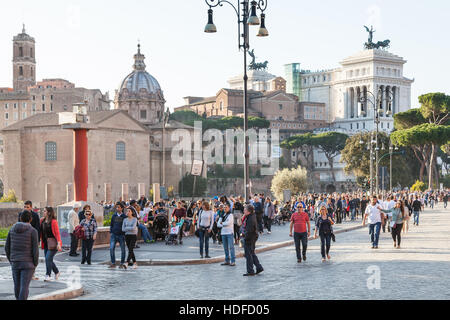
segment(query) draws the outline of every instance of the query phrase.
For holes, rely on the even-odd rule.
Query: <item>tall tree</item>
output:
[[[427,123],[419,108],[415,108],[409,110],[405,112],[398,113],[394,115],[394,126],[395,130],[403,130],[408,129],[415,126]],[[431,147],[429,144],[425,144],[421,145],[411,144],[410,146],[415,156],[420,163],[419,178],[420,182],[424,180],[425,170],[426,168],[428,172],[429,160],[431,151]]]
[[[336,181],[334,170],[334,158],[339,155],[344,148],[347,140],[348,139],[348,135],[342,133],[336,132],[327,132],[319,134],[313,136],[312,143],[315,146],[324,153],[328,161],[333,182],[334,184]]]
[[[391,139],[393,143],[402,146],[425,146],[423,145],[439,146],[446,143],[450,140],[450,126],[439,125],[433,124],[422,124],[411,128],[402,130],[396,131],[391,134]],[[435,166],[432,159],[432,152],[429,159],[428,169],[429,175],[429,188],[433,188],[433,165]],[[435,180],[436,184],[438,183],[438,180]]]
[[[314,168],[314,159],[313,148],[314,146],[312,141],[313,133],[304,133],[306,134],[297,135],[290,137],[282,142],[280,146],[290,151],[295,150],[296,152],[296,157],[295,161],[296,165],[300,162],[301,166],[307,169],[307,175],[309,183],[313,185],[312,177],[312,173]]]
[[[448,124],[450,117],[450,96],[443,93],[429,93],[419,97],[419,101],[421,105],[420,111],[425,119],[431,124],[439,126]],[[439,131],[438,129],[429,127],[427,132],[433,137],[430,139],[431,145],[431,150],[429,170],[429,187],[432,188],[433,182],[433,174],[435,174],[436,180],[436,186],[440,182],[438,181],[439,177],[436,163],[437,153],[437,149],[440,145],[448,143],[448,139],[445,141],[433,136],[433,133]]]

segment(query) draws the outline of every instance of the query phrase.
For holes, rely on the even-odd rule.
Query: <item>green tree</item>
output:
[[[364,188],[368,187],[368,182],[370,178],[370,149],[368,149],[371,139],[371,133],[366,132],[356,134],[347,139],[345,148],[341,151],[341,162],[345,164],[344,170],[346,174],[355,174],[358,185]],[[393,154],[392,173],[393,186],[399,184],[402,186],[410,186],[417,179],[419,170],[419,164],[410,148],[403,148],[403,154],[397,153]],[[381,149],[379,155],[379,166],[390,167],[390,157],[385,155],[389,153],[389,138],[384,132],[380,132],[378,136],[379,145]],[[375,170],[375,162],[374,167]]]
[[[276,199],[283,199],[283,190],[290,190],[293,195],[299,194],[299,193],[307,191],[309,186],[307,178],[307,170],[299,166],[297,168],[289,169],[285,169],[277,171],[272,180],[271,189],[272,193],[274,194]]]
[[[444,125],[450,125],[450,96],[443,93],[429,93],[419,97],[419,101],[421,105],[420,109],[423,116],[427,119],[430,124],[434,124],[439,126]],[[429,180],[429,185],[431,189],[433,185],[433,174],[435,174],[435,182],[437,186],[439,183],[439,176],[437,166],[437,150],[440,145],[448,143],[449,139],[445,140],[435,139],[430,139],[431,145]],[[432,136],[433,134],[429,131]]]
[[[423,116],[420,109],[416,108],[415,109],[411,109],[405,112],[394,114],[394,126],[396,131],[404,130],[419,125],[427,123],[425,118]],[[426,168],[428,172],[429,160],[431,152],[431,145],[427,144],[412,144],[411,140],[409,146],[420,164],[419,175],[419,180],[423,182]],[[408,146],[405,143],[404,147]]]
[[[346,144],[347,138],[348,140],[348,135],[342,133],[336,132],[326,132],[320,134],[314,135],[312,141],[314,146],[315,146],[324,153],[328,161],[333,182],[334,184],[336,181],[334,170],[334,158],[339,155],[344,148]]]
[[[311,133],[306,133],[304,134],[292,136],[284,140],[280,145],[281,147],[290,151],[294,150],[296,155],[295,162],[297,166],[299,164],[307,170],[308,180],[311,185],[313,185],[312,178],[312,174],[314,167],[314,158],[313,149],[314,147],[312,139],[314,135]],[[291,152],[289,152],[289,160],[291,157]],[[288,160],[289,164],[292,162]]]
[[[431,124],[422,124],[411,128],[397,131],[391,134],[391,139],[393,143],[402,146],[418,146],[431,145],[431,154],[429,157],[428,167],[429,179],[428,184],[430,188],[433,188],[433,173],[438,173],[434,169],[436,166],[436,159],[437,148],[435,147],[447,143],[450,139],[450,126]],[[438,184],[438,178],[435,174],[435,183]]]

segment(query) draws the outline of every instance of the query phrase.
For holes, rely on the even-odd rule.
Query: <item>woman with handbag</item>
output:
[[[53,260],[54,257],[58,251],[62,251],[62,243],[61,239],[58,225],[55,212],[52,207],[45,207],[44,212],[44,218],[41,219],[40,223],[41,243],[42,249],[44,249],[45,260],[46,266],[46,275],[44,281],[51,281],[51,272],[53,271],[55,275],[55,280],[58,280],[60,273],[58,269]]]
[[[84,230],[84,239],[82,239],[82,259],[81,264],[87,263],[89,266],[91,263],[91,257],[93,245],[96,239],[97,229],[97,225],[96,221],[93,216],[93,213],[89,210],[85,210],[85,219],[80,222],[80,224]]]
[[[328,211],[326,206],[322,205],[319,210],[320,215],[317,220],[314,237],[316,239],[318,233],[321,241],[321,248],[322,262],[326,262],[326,258],[331,259],[329,253],[331,245],[332,233],[333,233],[332,229],[332,225],[335,223]]]
[[[399,200],[392,209],[386,210],[382,209],[379,205],[378,209],[384,213],[391,216],[391,220],[390,224],[392,235],[392,236],[394,243],[394,248],[400,249],[401,237],[401,233],[405,216],[405,210],[403,202]]]

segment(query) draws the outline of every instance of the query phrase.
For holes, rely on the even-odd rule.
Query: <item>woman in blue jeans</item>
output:
[[[221,264],[223,265],[235,266],[235,260],[234,237],[234,219],[233,215],[231,211],[231,207],[229,203],[225,203],[225,213],[223,217],[219,218],[217,225],[221,230],[221,234],[225,255],[225,262]],[[231,260],[230,257],[230,252],[231,254]]]
[[[314,238],[317,238],[317,233],[319,234],[321,242],[321,248],[322,262],[326,262],[326,257],[329,261],[332,258],[329,254],[331,243],[332,226],[335,222],[329,214],[327,209],[325,206],[321,206],[319,210],[320,215],[317,220],[315,231]]]
[[[52,207],[46,207],[44,210],[44,218],[41,219],[41,226],[40,230],[41,234],[41,244],[44,251],[46,267],[46,275],[44,281],[51,281],[51,272],[53,271],[55,275],[55,280],[58,280],[60,273],[58,269],[53,260],[54,257],[58,251],[61,251],[62,244],[58,225],[55,212]]]
[[[203,259],[203,249],[205,249],[205,258],[210,258],[209,253],[209,237],[213,227],[214,221],[214,212],[210,208],[210,204],[205,200],[202,205],[202,210],[199,212],[197,224],[197,228],[199,232],[200,248],[200,255]]]

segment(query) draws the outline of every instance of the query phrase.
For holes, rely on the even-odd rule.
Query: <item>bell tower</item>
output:
[[[24,24],[22,32],[13,38],[13,86],[14,90],[19,91],[27,91],[27,88],[36,84],[36,71],[35,48],[35,39],[27,34],[25,30],[25,26]]]

